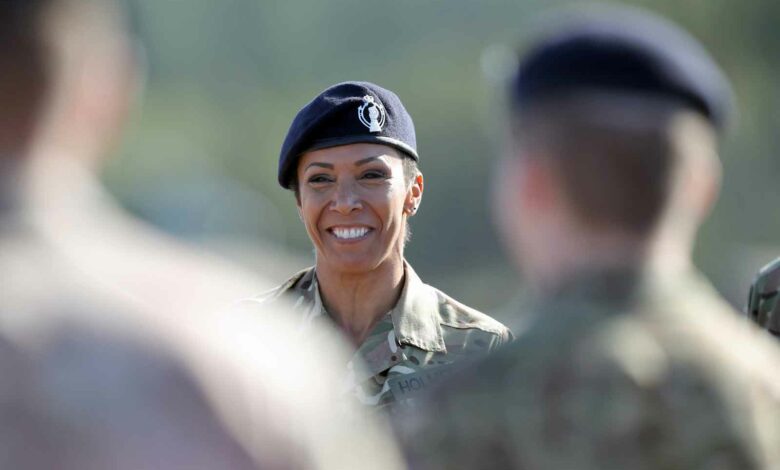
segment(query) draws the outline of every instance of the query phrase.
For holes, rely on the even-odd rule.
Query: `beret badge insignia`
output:
[[[381,132],[386,122],[386,115],[385,110],[382,104],[371,96],[367,95],[362,98],[363,102],[361,106],[358,109],[358,117],[361,123],[369,129],[369,132]]]

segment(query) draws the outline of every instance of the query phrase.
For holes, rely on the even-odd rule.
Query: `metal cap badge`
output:
[[[381,132],[386,120],[386,116],[384,108],[382,104],[369,95],[365,95],[362,99],[363,103],[358,109],[358,117],[361,123],[369,129],[369,132]]]

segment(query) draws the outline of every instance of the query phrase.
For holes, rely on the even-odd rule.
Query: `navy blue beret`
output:
[[[732,93],[728,81],[709,55],[694,38],[668,21],[638,9],[613,6],[604,6],[594,11],[566,15],[553,30],[536,42],[521,61],[511,84],[514,107],[520,108],[534,101],[567,93],[587,90],[633,92],[661,96],[678,100],[682,104],[702,113],[718,128],[723,128],[727,122],[732,106]]]
[[[327,88],[299,111],[289,129],[280,152],[278,171],[278,181],[282,187],[289,188],[297,169],[297,164],[301,154],[313,150],[355,143],[377,143],[394,147],[415,160],[419,160],[416,148],[416,137],[413,121],[396,94],[372,83],[353,81],[340,83]]]

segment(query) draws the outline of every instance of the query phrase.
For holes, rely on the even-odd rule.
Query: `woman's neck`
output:
[[[324,306],[332,317],[347,335],[351,338],[355,345],[360,345],[379,320],[395,306],[401,293],[404,280],[404,270],[403,259],[399,259],[385,262],[372,271],[357,274],[351,273],[344,273],[333,268],[326,263],[317,262],[316,269],[320,293]]]

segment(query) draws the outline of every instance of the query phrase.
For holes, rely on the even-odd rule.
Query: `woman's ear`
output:
[[[422,173],[418,173],[414,178],[407,193],[407,197],[405,209],[408,215],[414,215],[417,211],[421,202],[424,189],[424,179]]]

